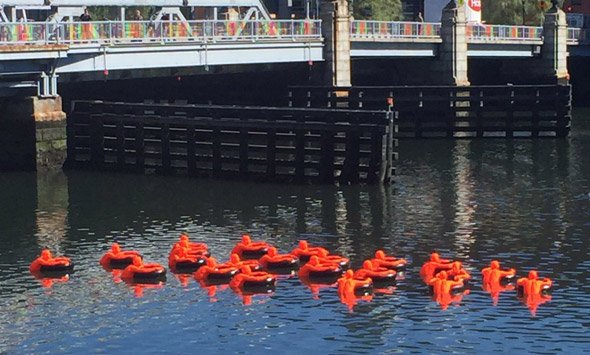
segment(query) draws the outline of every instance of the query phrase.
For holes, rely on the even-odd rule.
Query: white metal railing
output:
[[[58,23],[36,22],[0,23],[0,45],[15,44],[77,44],[94,43],[107,44],[120,43],[206,41],[212,42],[223,41],[292,40],[318,40],[322,39],[321,20],[277,20],[223,21],[203,20],[186,22],[176,21],[133,21],[65,22]],[[441,23],[368,21],[351,21],[350,28],[351,39],[439,39]],[[542,27],[526,26],[514,26],[479,24],[468,24],[466,31],[469,40],[494,42],[513,41],[535,41],[542,40]],[[569,44],[587,43],[590,38],[587,31],[577,28],[568,28],[568,40]]]
[[[535,41],[542,40],[542,27],[530,26],[498,25],[478,24],[468,24],[466,29],[468,40],[474,40],[497,41],[499,42],[506,41]]]
[[[440,38],[441,23],[407,22],[397,22],[356,20],[351,22],[350,29],[351,39],[365,39],[369,40],[374,39],[436,39]],[[485,24],[468,24],[466,28],[466,34],[469,41],[507,42],[509,41],[524,42],[538,41],[543,39],[542,31],[543,27],[532,26],[495,25]],[[576,28],[568,28],[568,43],[573,44],[587,42],[587,37],[586,32]]]
[[[588,35],[588,31],[587,29],[577,28],[568,28],[567,39],[568,39],[568,43],[588,43],[589,38]]]
[[[317,40],[322,39],[321,28],[321,20],[276,20],[220,21],[204,20],[202,21],[156,21],[124,21],[76,22],[62,22],[58,23],[36,22],[0,23],[0,45],[15,44],[77,44],[98,43],[103,44],[155,42],[226,41],[289,40],[295,41],[312,39]]]
[[[422,38],[426,39],[431,38],[440,38],[440,23],[408,22],[367,21],[362,21],[357,20],[351,21],[350,28],[350,35],[352,39],[363,39],[376,38],[389,39],[412,38]]]

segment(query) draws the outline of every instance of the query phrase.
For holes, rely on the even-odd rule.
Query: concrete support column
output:
[[[552,83],[561,83],[566,84],[569,80],[569,76],[567,68],[567,58],[568,54],[567,47],[567,26],[566,15],[559,7],[555,6],[546,13],[543,28],[543,33],[542,58],[543,62],[540,74],[545,82]]]
[[[455,0],[451,0],[443,9],[441,20],[441,34],[442,44],[440,45],[438,62],[435,65],[434,72],[437,73],[438,80],[441,84],[446,85],[466,86],[470,85],[468,78],[468,72],[466,22],[465,9],[457,4]]]
[[[324,84],[329,86],[346,88],[351,86],[350,40],[350,16],[347,0],[323,0],[320,6],[320,17],[322,21],[322,32],[325,39],[324,54],[325,61]]]
[[[0,170],[47,170],[61,168],[66,158],[66,115],[63,111],[61,97],[38,97],[34,96],[21,98],[6,98],[0,101]]]

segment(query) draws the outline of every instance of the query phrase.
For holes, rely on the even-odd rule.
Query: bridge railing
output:
[[[502,25],[476,24],[468,24],[466,28],[468,40],[495,41],[501,42],[504,41],[529,41],[542,40],[542,34],[543,28],[534,26],[524,26]]]
[[[412,39],[421,38],[426,39],[430,38],[433,39],[440,38],[440,23],[410,22],[398,22],[376,21],[370,21],[356,20],[350,22],[350,35],[352,39],[368,39],[372,38],[389,39],[404,39],[402,38]]]
[[[184,22],[180,21],[119,21],[38,23],[33,22],[15,23],[0,23],[0,44],[52,44],[56,43],[69,44],[101,43],[106,44],[120,43],[206,41],[216,42],[223,41],[289,40],[293,41],[314,39],[318,40],[322,38],[321,29],[321,20],[277,20],[269,21],[265,20],[247,21],[217,21],[205,20]]]
[[[568,28],[567,38],[568,42],[572,42],[581,43],[587,42],[587,38],[586,37],[587,33],[586,31],[581,29],[582,28]]]
[[[378,39],[386,40],[407,39],[439,39],[441,24],[439,23],[373,21],[355,20],[350,23],[350,35],[353,40],[371,40]],[[538,26],[493,25],[489,24],[468,24],[466,28],[468,40],[473,41],[506,42],[512,41],[517,42],[522,42],[541,41],[543,38],[543,28]],[[577,28],[568,28],[568,43],[573,44],[588,42],[589,38],[586,32]]]

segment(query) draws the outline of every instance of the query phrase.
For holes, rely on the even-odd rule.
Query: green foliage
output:
[[[352,2],[353,12],[354,19],[365,19],[383,21],[403,20],[403,16],[401,0],[348,0]]]
[[[490,24],[498,24],[523,25],[523,5],[524,7],[524,24],[537,26],[542,25],[544,9],[551,8],[551,0],[482,0],[482,20]]]

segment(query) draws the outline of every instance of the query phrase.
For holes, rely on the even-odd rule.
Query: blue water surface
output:
[[[460,141],[402,141],[398,174],[392,187],[362,186],[299,186],[215,181],[199,179],[72,171],[65,173],[0,173],[0,353],[201,353],[340,353],[447,352],[472,353],[582,353],[590,351],[590,297],[588,252],[590,224],[590,115],[582,111],[569,139]],[[140,250],[147,261],[165,263],[171,247],[181,231],[188,232],[193,240],[206,242],[214,256],[224,261],[244,231],[275,245],[283,252],[290,251],[303,238],[350,258],[354,268],[380,248],[412,262],[393,294],[376,296],[369,302],[361,302],[351,310],[341,303],[334,288],[325,287],[316,296],[295,277],[279,280],[274,294],[254,296],[250,305],[229,288],[218,287],[213,295],[189,276],[183,282],[169,272],[167,282],[159,288],[143,288],[116,281],[97,262],[114,240],[125,248]],[[514,267],[522,277],[532,268],[555,281],[551,301],[538,307],[535,315],[511,292],[502,293],[496,307],[478,283],[480,270],[496,257],[507,267]],[[461,260],[475,278],[469,293],[445,311],[431,299],[417,272],[432,250],[438,250],[443,256]],[[43,246],[74,259],[76,270],[67,281],[45,287],[29,273],[28,266]]]

